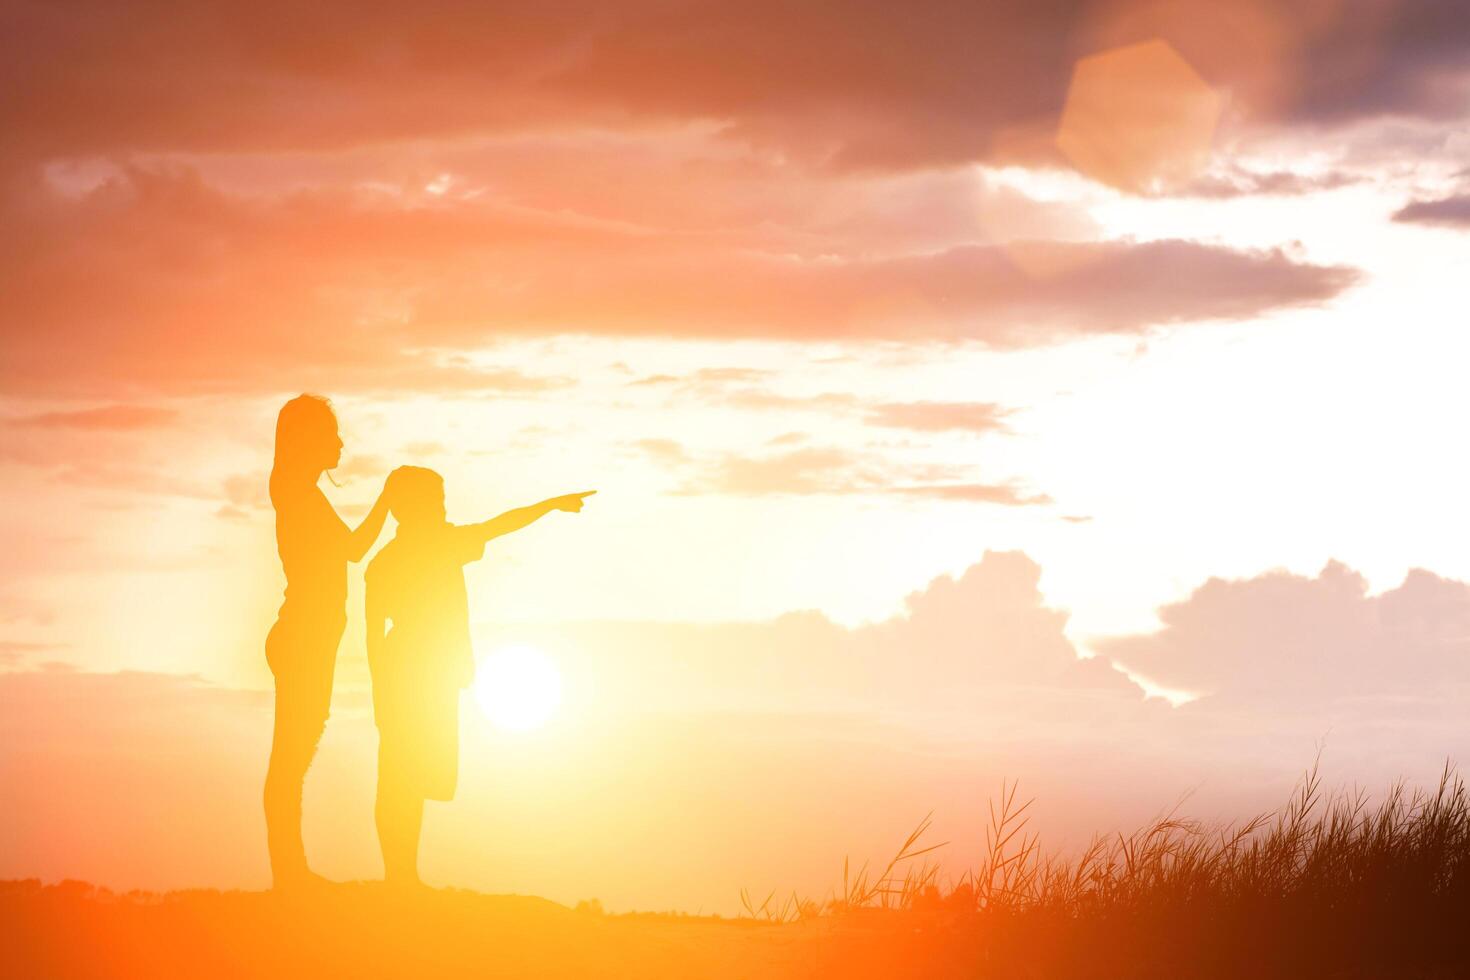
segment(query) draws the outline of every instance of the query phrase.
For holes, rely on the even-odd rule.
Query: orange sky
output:
[[[558,662],[568,694],[551,726],[511,737],[468,712],[464,791],[425,825],[428,880],[638,907],[732,909],[740,886],[828,886],[845,853],[875,854],[932,808],[940,835],[976,844],[984,797],[1007,775],[1040,796],[1039,821],[1063,843],[1151,814],[1191,788],[1204,815],[1271,803],[1326,735],[1328,772],[1345,780],[1427,776],[1460,748],[1470,667],[1470,550],[1460,545],[1470,472],[1458,447],[1466,414],[1463,271],[1470,262],[1470,29],[1452,2],[1076,3],[418,5],[8,4],[1,33],[0,262],[0,539],[0,778],[14,800],[0,816],[0,876],[82,877],[124,886],[263,885],[268,877],[256,799],[269,735],[269,681],[260,647],[281,589],[265,492],[274,411],[302,389],[333,397],[348,450],[328,495],[345,514],[362,514],[393,465],[415,461],[445,473],[451,519],[473,520],[568,489],[599,488],[585,514],[500,541],[469,577],[479,650],[531,642]],[[308,789],[308,844],[329,876],[377,874],[370,819],[371,736],[355,570],[333,722]]]

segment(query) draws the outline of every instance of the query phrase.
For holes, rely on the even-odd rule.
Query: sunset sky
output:
[[[460,799],[430,811],[423,868],[430,882],[640,908],[733,909],[741,886],[827,888],[847,855],[879,857],[930,809],[959,869],[979,846],[980,813],[1005,776],[1038,798],[1038,827],[1061,846],[1151,815],[1188,793],[1196,816],[1238,816],[1275,803],[1321,745],[1329,782],[1421,780],[1470,748],[1470,454],[1463,448],[1470,411],[1470,18],[1459,0],[934,2],[232,4],[8,2],[0,13],[0,541],[0,877],[82,878],[124,887],[263,887],[269,880],[258,800],[270,735],[270,679],[261,648],[283,586],[266,492],[275,411],[301,390],[332,397],[347,450],[326,495],[355,522],[400,462],[442,471],[452,520],[471,521],[563,492],[598,489],[586,507],[497,542],[468,576],[478,652],[529,643],[558,664],[566,696],[544,729],[510,734],[467,710]],[[357,566],[329,731],[307,790],[307,850],[331,878],[379,875],[371,822],[372,748]]]

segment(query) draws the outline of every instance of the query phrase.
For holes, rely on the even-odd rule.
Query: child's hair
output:
[[[397,468],[390,475],[388,488],[393,516],[401,524],[429,518],[442,519],[444,506],[444,479],[438,472],[424,467],[405,465]]]

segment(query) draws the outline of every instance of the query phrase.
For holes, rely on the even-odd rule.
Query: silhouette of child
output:
[[[391,473],[385,492],[398,525],[397,534],[370,563],[366,573],[367,646],[376,723],[379,731],[378,787],[375,814],[387,880],[394,883],[417,884],[417,856],[424,800],[451,800],[458,781],[458,693],[472,682],[474,667],[463,566],[482,557],[487,541],[523,528],[554,510],[579,512],[589,492],[567,495],[508,512],[478,525],[452,525],[446,519],[443,478],[433,470],[405,465]]]

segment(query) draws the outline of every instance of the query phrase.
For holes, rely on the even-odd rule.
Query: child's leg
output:
[[[423,806],[423,800],[404,793],[386,802],[381,794],[375,811],[384,863],[386,882],[401,884],[418,884],[417,861]]]
[[[405,879],[415,884],[420,883],[417,863],[420,844],[424,801],[421,795],[415,794],[405,798],[403,822],[403,862],[405,870]]]
[[[391,883],[414,884],[418,882],[417,859],[422,820],[423,797],[408,785],[407,772],[402,753],[394,752],[389,740],[380,737],[379,768],[375,818],[385,870],[385,879]]]

